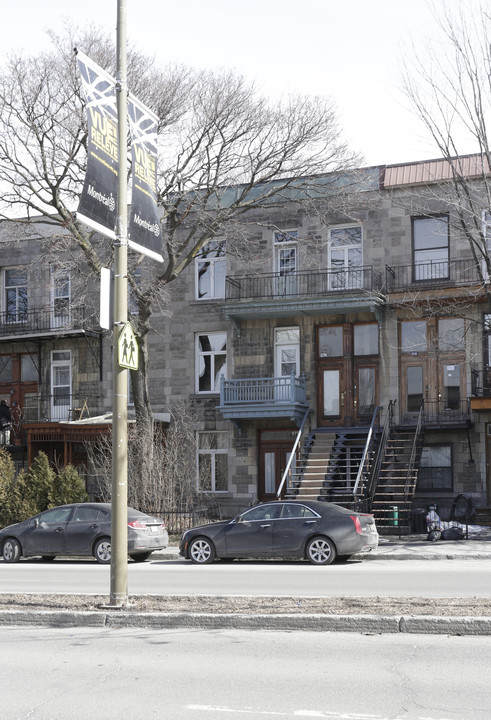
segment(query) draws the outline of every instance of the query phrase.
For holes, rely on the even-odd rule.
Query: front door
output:
[[[68,420],[71,403],[71,350],[65,350],[63,351],[52,351],[51,356],[51,386],[52,390],[51,401],[51,421]]]
[[[289,431],[285,430],[279,431],[261,431],[259,439],[259,466],[258,499],[262,502],[276,499],[276,494],[278,490],[292,450],[296,435],[296,430]],[[295,460],[291,467],[293,472],[295,468]],[[285,487],[282,494],[284,494],[286,487]]]
[[[317,352],[318,424],[325,427],[338,426],[369,425],[378,402],[379,391],[378,386],[378,325],[374,323],[347,323],[342,325],[318,326],[317,331]]]

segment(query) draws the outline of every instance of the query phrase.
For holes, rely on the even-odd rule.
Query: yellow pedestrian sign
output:
[[[138,370],[138,345],[133,331],[130,322],[127,322],[121,331],[118,341],[118,362],[119,366],[133,370]]]

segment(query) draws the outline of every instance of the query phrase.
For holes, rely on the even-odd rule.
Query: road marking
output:
[[[185,710],[195,710],[200,712],[221,713],[226,713],[240,715],[253,715],[258,718],[263,717],[290,718],[318,718],[326,720],[407,720],[407,715],[395,717],[389,717],[384,715],[361,713],[327,711],[307,710],[277,711],[273,710],[262,710],[251,708],[235,708],[227,706],[203,705],[191,705],[185,706]],[[450,718],[421,716],[413,720],[451,720]]]

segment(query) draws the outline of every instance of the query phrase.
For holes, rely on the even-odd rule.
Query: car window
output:
[[[39,522],[48,523],[55,523],[66,522],[70,516],[73,508],[65,508],[54,508],[46,511],[39,516]]]
[[[275,505],[262,505],[255,507],[250,510],[245,512],[242,516],[242,520],[247,522],[264,520],[271,519],[277,517],[279,506]]]
[[[307,507],[303,505],[290,503],[287,503],[282,506],[281,511],[280,517],[284,519],[287,518],[297,518],[312,517],[316,517],[316,514],[312,510]]]
[[[98,508],[79,506],[81,507],[76,508],[72,521],[83,521],[88,522],[95,521],[103,519],[106,515]]]

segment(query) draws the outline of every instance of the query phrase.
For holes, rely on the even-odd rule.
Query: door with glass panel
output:
[[[69,420],[69,413],[71,405],[71,384],[72,380],[71,369],[71,350],[65,350],[63,351],[52,351],[51,356],[51,421]]]
[[[363,259],[362,246],[362,227],[358,225],[335,228],[331,228],[329,232],[328,258],[329,280],[329,290],[359,289],[363,287],[363,276],[362,263]]]
[[[369,425],[378,402],[379,391],[378,384],[378,323],[346,323],[342,325],[320,326],[317,330],[317,350],[318,424],[322,426]]]
[[[71,281],[69,273],[62,272],[62,273],[53,271],[51,279],[52,283],[51,321],[51,328],[68,328],[70,325],[70,291]]]
[[[275,499],[278,490],[289,459],[294,442],[296,433],[295,431],[275,431],[261,431],[259,441],[259,467],[258,490],[258,500],[265,501]],[[294,459],[291,466],[291,472],[295,472],[295,462]],[[286,489],[286,485],[282,493],[284,496]]]
[[[297,247],[298,231],[274,232],[274,294],[276,296],[295,296],[297,292]]]
[[[274,336],[275,344],[275,379],[274,396],[276,401],[289,401],[291,398],[291,385],[293,378],[298,377],[300,370],[300,330],[297,326],[288,328],[276,328]]]

